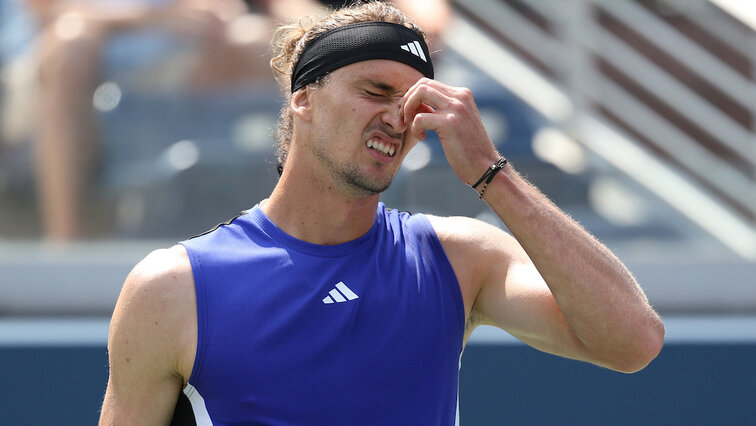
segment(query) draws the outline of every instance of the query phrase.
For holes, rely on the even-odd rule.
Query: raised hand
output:
[[[400,101],[400,112],[412,135],[420,140],[424,139],[428,130],[433,130],[439,137],[447,160],[459,178],[465,183],[470,185],[477,181],[487,168],[501,156],[497,151],[487,134],[471,92],[468,88],[451,87],[435,80],[422,78],[409,89]]]

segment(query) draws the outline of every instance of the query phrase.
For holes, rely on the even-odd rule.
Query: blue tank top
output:
[[[374,224],[366,235],[344,244],[329,246],[315,245],[291,237],[269,220],[258,206],[213,231],[183,242],[191,262],[197,295],[198,345],[192,373],[184,393],[189,397],[197,424],[328,425],[454,425],[456,414],[459,363],[465,322],[462,297],[454,272],[427,217],[389,210],[380,202]]]

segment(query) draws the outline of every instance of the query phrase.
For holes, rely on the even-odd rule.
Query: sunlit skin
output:
[[[513,234],[467,218],[429,217],[457,274],[467,319],[466,338],[478,324],[489,324],[502,328],[540,350],[624,371],[639,369],[657,354],[664,328],[629,272],[609,251],[517,174],[511,166],[505,167],[488,187],[485,200]],[[364,235],[373,224],[380,191],[388,186],[408,151],[432,129],[438,136],[449,165],[462,182],[470,185],[500,156],[487,135],[470,89],[449,86],[427,78],[406,64],[385,60],[370,60],[346,66],[332,73],[322,87],[309,87],[293,94],[290,106],[294,115],[294,137],[282,178],[262,209],[279,228],[296,238],[316,244],[339,244]],[[397,145],[393,159],[377,153],[367,147],[367,141],[375,135]],[[403,132],[401,145],[389,135]]]
[[[484,324],[497,326],[539,350],[625,372],[642,370],[661,350],[665,328],[631,274],[611,252],[507,165],[490,183],[483,199],[512,233],[470,218],[427,216],[440,241],[457,278],[465,310],[465,342],[476,326]],[[289,104],[294,117],[293,139],[281,179],[261,208],[278,228],[297,239],[316,244],[334,245],[350,241],[366,234],[375,221],[380,192],[388,187],[408,152],[428,130],[436,132],[452,171],[466,184],[473,183],[500,155],[486,134],[471,92],[422,77],[414,68],[395,61],[373,60],[349,65],[334,71],[322,86],[311,85],[294,93]],[[180,245],[154,252],[134,268],[126,281],[114,313],[109,338],[110,376],[100,424],[168,424],[178,393],[190,377],[197,346],[197,312],[192,269],[185,249]],[[389,148],[389,156],[367,147],[370,140]]]
[[[372,225],[380,193],[388,187],[410,149],[417,143],[418,135],[408,131],[408,123],[401,111],[409,91],[424,75],[406,64],[388,60],[370,60],[349,65],[332,72],[322,86],[310,85],[293,93],[290,105],[295,121],[293,138],[283,174],[263,210],[282,230],[300,239],[319,244],[337,244],[352,240],[366,233]],[[393,157],[378,153],[366,145],[370,139],[389,145],[394,149]],[[419,105],[417,111],[430,111],[430,107]]]
[[[332,175],[333,184],[348,194],[358,198],[375,195],[387,189],[406,155],[418,141],[409,131],[400,110],[403,97],[410,87],[422,77],[421,73],[411,67],[387,60],[376,60],[357,63],[333,72],[324,86],[313,91],[313,102],[319,106],[313,111],[308,138],[303,141],[312,151],[314,157],[322,162],[314,168]],[[395,151],[392,157],[367,147],[367,142],[372,139],[390,145]]]

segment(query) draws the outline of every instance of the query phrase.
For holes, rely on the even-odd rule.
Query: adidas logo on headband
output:
[[[434,77],[432,62],[428,48],[420,34],[404,25],[380,21],[369,21],[345,25],[325,32],[305,47],[293,70],[291,78],[291,93],[342,67],[358,62],[375,59],[385,59],[397,61],[416,69],[429,79]]]
[[[400,46],[403,50],[410,52],[421,59],[425,62],[427,62],[426,57],[418,41],[413,41],[415,42],[405,44]]]

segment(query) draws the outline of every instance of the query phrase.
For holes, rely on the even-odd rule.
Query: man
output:
[[[433,71],[423,34],[395,9],[379,2],[338,11],[309,27],[289,26],[281,30],[275,66],[291,95],[277,131],[282,175],[270,198],[217,229],[169,249],[153,252],[137,265],[127,279],[112,319],[109,346],[111,371],[100,424],[168,424],[179,394],[188,396],[197,424],[455,424],[458,362],[466,340],[478,324],[496,325],[540,350],[624,372],[634,372],[646,366],[661,350],[664,327],[629,272],[616,257],[524,180],[500,156],[485,133],[470,92],[432,80]],[[515,236],[473,219],[412,215],[386,210],[379,200],[412,146],[430,129],[438,134],[447,158],[460,180],[474,187]]]

